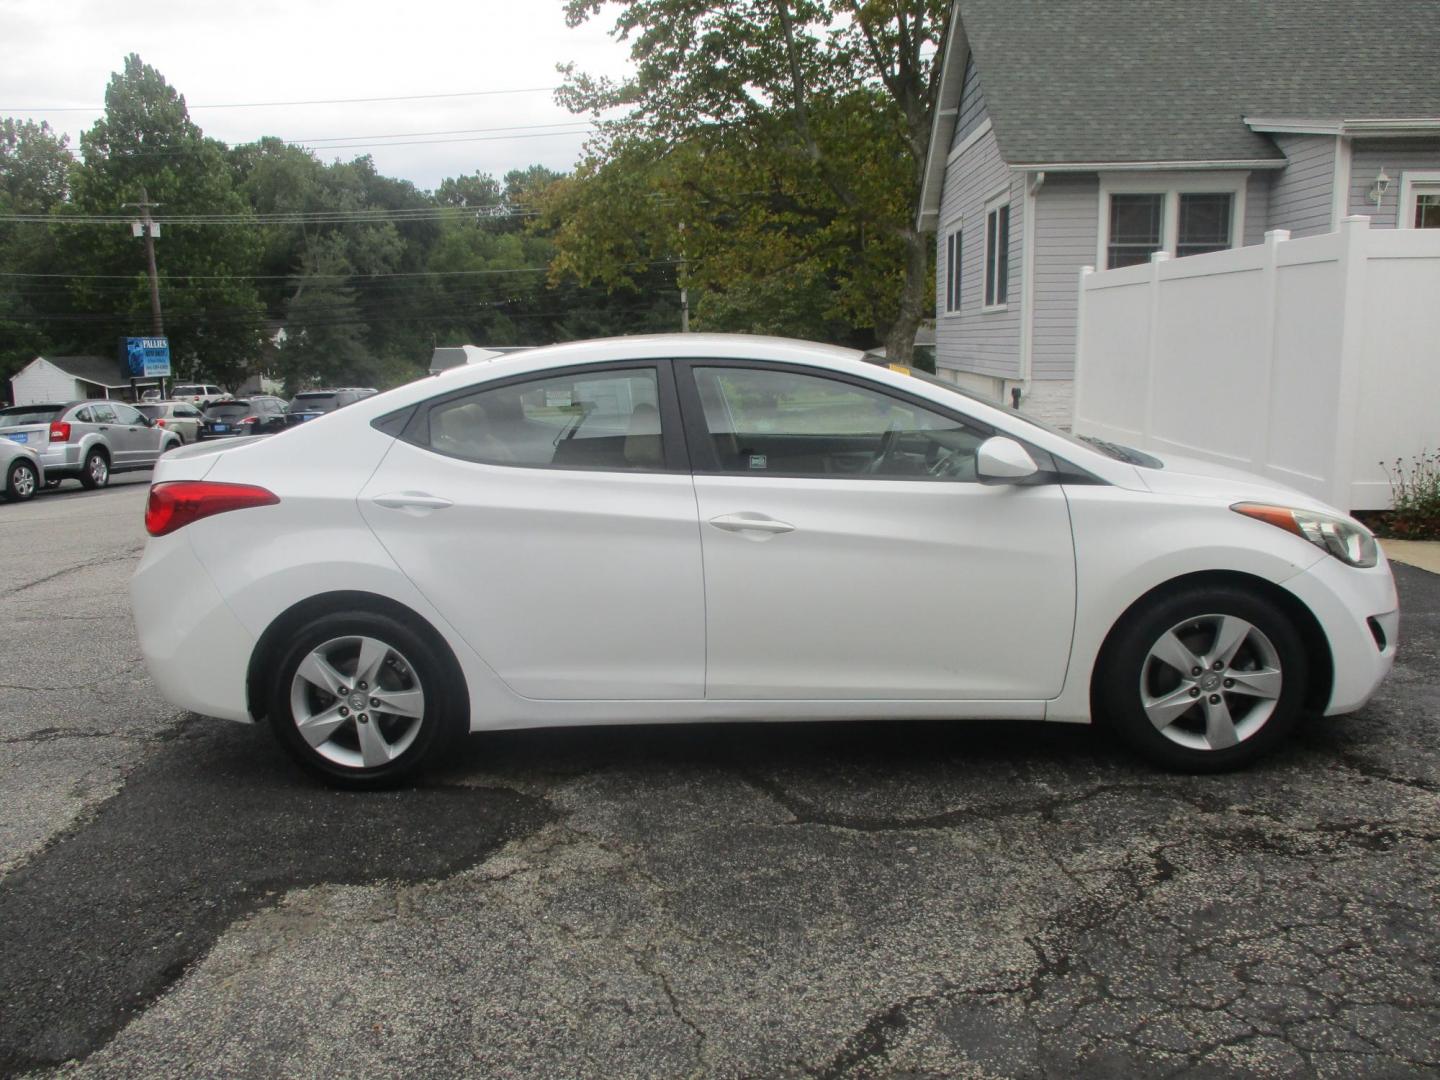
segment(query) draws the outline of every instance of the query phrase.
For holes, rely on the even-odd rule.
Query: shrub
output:
[[[1386,520],[1387,527],[1394,537],[1404,539],[1440,539],[1440,452],[1421,451],[1412,461],[1397,457],[1392,467],[1382,462],[1392,489],[1392,509]]]

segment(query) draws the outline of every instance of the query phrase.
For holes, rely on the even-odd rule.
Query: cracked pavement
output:
[[[1440,831],[1440,577],[1397,566],[1405,621],[1396,673],[1362,714],[1310,722],[1280,755],[1245,773],[1208,778],[1157,774],[1088,729],[999,724],[790,724],[515,732],[478,736],[415,789],[366,795],[327,790],[292,769],[264,731],[181,715],[157,698],[138,659],[123,588],[140,548],[143,484],[84,496],[69,491],[0,510],[11,570],[0,590],[11,655],[0,700],[0,923],[8,932],[0,980],[0,1072],[59,1069],[72,1076],[345,1074],[656,1077],[1434,1076],[1440,1069],[1440,916],[1435,905]]]

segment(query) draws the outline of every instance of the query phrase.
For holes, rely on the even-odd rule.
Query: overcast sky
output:
[[[608,13],[573,31],[565,26],[561,0],[408,0],[132,0],[0,0],[0,114],[42,120],[76,138],[100,115],[106,84],[128,53],[136,52],[184,96],[204,133],[232,144],[271,134],[291,141],[404,142],[412,145],[354,145],[318,150],[323,160],[371,154],[379,171],[433,189],[442,178],[480,171],[496,175],[535,163],[566,171],[574,165],[584,138],[581,121],[556,104],[551,91],[288,107],[205,108],[209,105],[453,94],[555,87],[557,63],[575,61],[582,71],[615,76],[625,72],[626,47],[607,36],[613,20]],[[46,111],[44,106],[82,106],[87,111]]]

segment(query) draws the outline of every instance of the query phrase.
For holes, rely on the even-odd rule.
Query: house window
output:
[[[950,233],[947,238],[946,259],[945,310],[948,313],[959,311],[961,303],[961,263],[963,250],[961,229]]]
[[[988,308],[1004,306],[1007,302],[1008,286],[1009,224],[1010,207],[1006,201],[989,209],[986,216],[984,306]]]
[[[1412,219],[1414,228],[1440,228],[1440,190],[1432,192],[1418,192],[1416,198],[1415,212]]]
[[[1440,171],[1407,171],[1401,173],[1398,228],[1440,228]]]
[[[1110,221],[1107,268],[1116,268],[1147,262],[1153,252],[1163,248],[1163,225],[1164,195],[1148,193],[1125,193],[1112,195],[1110,203]]]
[[[1101,173],[1101,223],[1096,264],[1111,268],[1142,264],[1158,251],[1181,257],[1225,250],[1235,247],[1244,215],[1247,172],[1218,172],[1208,173]]]
[[[1177,257],[1227,250],[1231,247],[1232,197],[1229,193],[1184,193],[1179,196],[1178,225],[1176,252]]]

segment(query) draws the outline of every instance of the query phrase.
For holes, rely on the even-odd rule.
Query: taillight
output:
[[[49,432],[49,442],[65,442],[69,440],[71,432],[71,426],[68,422],[54,421],[50,423]]]
[[[247,416],[238,422],[242,425],[254,425],[257,421],[257,416]]]
[[[154,424],[158,427],[163,428],[165,427],[167,422],[165,418],[161,417],[154,420]]]
[[[145,515],[145,527],[151,536],[164,536],[203,518],[230,511],[280,503],[278,497],[266,489],[257,486],[203,481],[172,481],[151,485]]]

